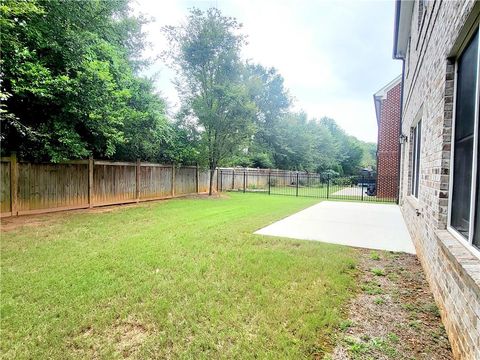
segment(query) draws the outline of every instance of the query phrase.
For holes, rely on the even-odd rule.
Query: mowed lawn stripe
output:
[[[355,290],[355,251],[349,248],[313,242],[264,237],[252,234],[254,230],[315,203],[314,199],[267,196],[263,194],[232,194],[228,198],[175,200],[150,203],[103,212],[96,211],[45,215],[49,219],[39,226],[27,226],[2,233],[1,246],[2,265],[1,350],[6,358],[124,357],[145,358],[237,358],[291,358],[319,356],[332,345],[331,335],[341,320],[343,307]]]

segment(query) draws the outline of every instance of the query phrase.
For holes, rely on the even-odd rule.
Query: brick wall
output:
[[[427,1],[420,19],[417,0],[415,4],[411,26],[411,37],[405,61],[402,132],[409,137],[408,142],[401,147],[400,203],[403,214],[435,298],[441,310],[442,317],[456,359],[480,359],[480,260],[446,230],[447,224],[448,208],[450,159],[454,85],[454,63],[448,59],[458,37],[464,30],[464,26],[475,5],[473,0],[467,1]],[[410,195],[412,146],[411,135],[412,127],[418,119],[422,119],[422,148],[420,158],[420,185],[418,200]]]
[[[398,190],[399,164],[398,165],[399,147],[399,140],[401,89],[401,80],[386,92],[385,96],[380,101],[378,124],[377,166],[377,197],[384,198],[396,198]]]

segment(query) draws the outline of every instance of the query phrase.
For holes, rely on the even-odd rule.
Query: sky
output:
[[[401,73],[401,62],[392,58],[394,11],[394,1],[333,0],[329,1],[300,0],[168,0],[133,0],[134,12],[143,14],[152,21],[143,28],[150,46],[143,55],[148,58],[155,58],[169,45],[160,30],[164,25],[178,25],[185,21],[189,8],[196,7],[202,9],[218,7],[224,15],[234,17],[243,24],[242,33],[246,35],[248,43],[242,51],[243,58],[267,67],[275,67],[285,79],[285,84],[294,100],[293,110],[306,112],[310,118],[331,117],[350,134],[362,140],[376,142],[377,132],[373,94]],[[171,112],[178,108],[179,100],[172,82],[176,74],[158,59],[145,71],[145,75],[156,75],[156,87],[166,99]]]

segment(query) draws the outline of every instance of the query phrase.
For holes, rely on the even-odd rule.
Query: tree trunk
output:
[[[213,192],[213,182],[215,170],[215,168],[210,168],[210,172],[209,187],[209,196],[211,196]]]

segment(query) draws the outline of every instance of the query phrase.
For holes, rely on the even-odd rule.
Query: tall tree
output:
[[[204,12],[198,9],[192,9],[186,24],[179,26],[169,26],[162,28],[170,43],[170,49],[164,54],[178,74],[177,86],[184,109],[190,110],[188,115],[196,119],[201,130],[202,151],[211,172],[209,193],[212,194],[214,171],[218,165],[246,145],[253,133],[253,121],[256,111],[256,106],[252,101],[243,77],[243,65],[240,59],[240,50],[246,40],[238,32],[242,26],[233,18],[223,16],[217,8],[211,8]]]
[[[251,96],[257,107],[257,112],[255,121],[257,129],[250,150],[252,162],[261,165],[274,162],[275,148],[279,146],[278,142],[280,123],[287,113],[291,105],[291,99],[284,85],[284,79],[275,68],[267,68],[258,64],[247,64],[245,71],[249,89]]]
[[[349,175],[357,173],[360,169],[364,151],[360,144],[361,142],[353,136],[349,136],[333,119],[325,117],[320,120],[320,124],[326,128],[331,134],[334,139],[337,153],[336,158],[340,166],[341,173]]]

